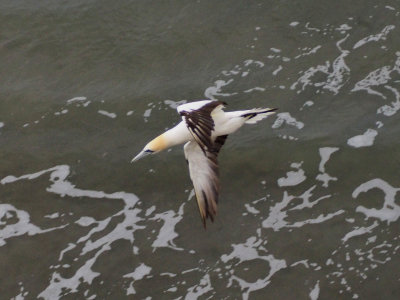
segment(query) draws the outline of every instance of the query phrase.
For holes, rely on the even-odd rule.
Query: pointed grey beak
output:
[[[144,151],[142,151],[136,156],[131,160],[131,164],[132,163],[150,154],[151,154],[151,152],[147,152],[143,150]]]

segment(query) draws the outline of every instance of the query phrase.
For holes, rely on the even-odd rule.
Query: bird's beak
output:
[[[131,160],[131,164],[132,163],[152,153],[148,152],[145,152],[144,150],[142,151],[136,156]]]

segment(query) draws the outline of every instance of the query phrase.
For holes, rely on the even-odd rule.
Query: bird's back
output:
[[[241,117],[242,111],[225,112],[221,110],[221,111],[216,114],[213,118],[215,123],[215,130],[213,134],[214,138],[215,137],[223,135],[228,135],[238,130],[245,123],[245,119]]]

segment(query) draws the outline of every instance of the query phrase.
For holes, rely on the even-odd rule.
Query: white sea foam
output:
[[[400,101],[396,102],[392,102],[392,105],[385,105],[379,108],[378,107],[377,113],[380,113],[385,115],[386,116],[392,116],[397,113],[400,109]]]
[[[249,204],[247,202],[245,205],[246,210],[250,213],[254,215],[258,214],[261,212]]]
[[[214,85],[209,87],[205,90],[204,94],[207,99],[216,100],[218,96],[229,96],[237,94],[238,93],[222,93],[221,91],[222,87],[226,86],[233,82],[233,79],[227,80],[229,81],[219,80],[215,81]]]
[[[323,147],[319,149],[319,153],[321,157],[321,161],[319,165],[319,170],[321,173],[317,175],[316,179],[323,182],[323,187],[328,187],[329,181],[335,181],[338,179],[335,177],[333,177],[326,173],[325,169],[325,165],[328,161],[333,153],[339,150],[339,148],[335,147]]]
[[[350,69],[347,65],[345,61],[345,57],[347,57],[350,53],[350,51],[342,49],[341,44],[346,41],[349,35],[345,35],[347,36],[337,42],[336,45],[338,49],[341,53],[332,63],[332,70],[329,74],[327,78],[326,82],[323,86],[323,88],[328,90],[336,94],[337,94],[344,84],[349,80],[350,76]]]
[[[107,117],[111,118],[115,118],[118,116],[114,113],[108,112],[104,110],[98,110],[98,113]]]
[[[87,98],[83,96],[78,96],[80,97],[75,97],[68,100],[67,101],[68,104],[79,102],[83,102],[87,100]]]
[[[343,25],[339,25],[341,26],[334,29],[337,31],[342,31],[340,32],[344,31],[347,31],[352,29],[352,27],[347,24],[341,24]]]
[[[393,232],[388,233],[389,229],[400,220],[396,217],[397,207],[391,205],[391,201],[386,201],[387,194],[382,194],[380,189],[394,192],[393,203],[398,204],[398,188],[390,186],[381,185],[376,193],[361,185],[353,193],[357,194],[356,198],[343,207],[347,212],[342,211],[338,200],[348,198],[346,192],[334,197],[327,193],[329,190],[321,188],[331,184],[330,194],[332,191],[332,180],[338,179],[327,174],[332,174],[341,178],[332,167],[340,153],[333,155],[339,148],[329,147],[319,148],[320,160],[315,152],[314,160],[303,165],[312,167],[306,168],[300,165],[294,165],[292,169],[287,169],[277,177],[261,177],[266,179],[261,185],[258,179],[256,183],[261,190],[269,191],[269,185],[273,185],[278,181],[280,188],[276,193],[271,191],[271,196],[238,206],[243,211],[253,215],[244,218],[246,222],[238,221],[240,235],[229,234],[233,248],[226,251],[218,261],[218,254],[213,258],[203,253],[199,249],[187,251],[185,245],[190,245],[190,238],[188,243],[180,244],[183,240],[176,238],[182,229],[180,224],[186,204],[179,205],[174,209],[170,209],[166,212],[160,211],[158,206],[153,205],[146,201],[147,210],[140,211],[135,204],[131,205],[124,195],[117,197],[118,193],[109,193],[86,189],[68,178],[70,171],[68,167],[49,170],[45,173],[28,174],[25,178],[10,176],[3,179],[2,184],[10,184],[18,180],[32,180],[42,175],[46,179],[36,183],[28,183],[39,189],[44,187],[48,174],[59,171],[64,179],[51,178],[46,191],[54,195],[47,198],[68,203],[74,197],[73,202],[75,206],[81,200],[76,197],[85,197],[85,207],[90,204],[89,198],[98,204],[104,201],[114,201],[117,213],[111,212],[105,218],[94,217],[90,215],[93,211],[89,210],[81,215],[75,214],[71,216],[61,211],[59,213],[52,210],[43,216],[45,224],[63,224],[68,221],[74,235],[69,235],[62,241],[61,250],[55,255],[56,264],[50,267],[47,275],[43,277],[50,281],[40,282],[43,290],[41,295],[49,299],[54,299],[66,297],[73,298],[70,292],[78,291],[77,297],[88,299],[97,298],[92,293],[107,291],[108,279],[114,279],[111,273],[98,275],[102,268],[97,268],[111,253],[110,248],[127,246],[126,255],[134,255],[132,270],[121,272],[119,280],[112,281],[114,285],[112,289],[118,293],[119,287],[131,297],[136,292],[143,295],[143,291],[139,287],[141,282],[137,280],[148,280],[153,274],[155,279],[159,284],[157,288],[161,294],[166,293],[165,297],[186,299],[207,298],[217,298],[219,292],[227,287],[228,293],[232,289],[240,289],[243,294],[242,298],[252,298],[252,291],[258,291],[257,296],[262,296],[262,292],[270,288],[276,290],[278,284],[284,281],[288,273],[297,272],[302,275],[307,275],[309,280],[303,281],[301,276],[299,278],[301,293],[305,298],[316,299],[326,294],[325,286],[334,287],[336,292],[340,293],[340,297],[347,298],[356,298],[360,296],[347,289],[354,288],[356,292],[367,277],[378,273],[386,267],[390,270],[390,263],[371,273],[366,272],[367,268],[374,269],[378,263],[384,263],[395,258],[399,250],[397,235],[393,237]],[[300,91],[311,86],[310,94],[343,92],[341,87],[349,81],[350,73],[357,69],[349,63],[356,63],[353,59],[357,57],[357,62],[368,64],[368,60],[363,60],[363,54],[368,54],[369,59],[374,58],[374,53],[369,50],[383,46],[381,53],[388,53],[393,50],[389,41],[383,45],[384,38],[374,43],[374,36],[368,41],[368,37],[363,40],[364,44],[360,45],[350,56],[346,47],[353,47],[352,41],[357,41],[356,32],[352,32],[357,16],[347,18],[355,22],[339,25],[345,21],[334,24],[326,24],[326,28],[314,28],[307,23],[308,35],[304,35],[304,23],[287,21],[286,26],[292,33],[296,33],[304,41],[303,45],[308,45],[295,53],[291,58],[299,58],[298,65],[306,70],[298,75],[299,80],[293,83],[297,78],[283,70],[289,69],[283,60],[289,61],[289,58],[282,58],[280,53],[285,52],[285,48],[272,50],[276,59],[274,69],[262,71],[274,75],[278,75],[292,81],[294,87]],[[383,67],[376,62],[374,67],[365,73],[359,74],[352,74],[351,83],[363,78],[368,80],[360,81],[355,85],[353,91],[367,91],[373,94],[383,96],[387,101],[380,99],[381,103],[376,104],[378,108],[377,113],[381,114],[376,121],[373,117],[368,127],[364,127],[358,134],[362,133],[369,128],[374,128],[380,135],[392,125],[389,121],[385,121],[385,127],[380,126],[384,124],[378,120],[393,116],[400,110],[400,103],[396,94],[398,81],[395,73],[399,69],[399,65]],[[215,84],[214,88],[207,91],[215,98],[227,96],[234,88],[239,87],[241,93],[245,93],[249,96],[260,95],[270,87],[265,86],[265,80],[258,76],[261,72],[257,74],[257,81],[252,80],[251,75],[252,68],[264,67],[262,62],[258,64],[253,61],[249,61],[215,77],[227,79],[224,82],[229,82],[230,77],[226,78],[224,76],[234,76],[235,80],[239,80],[238,85],[231,83],[225,86]],[[23,240],[28,235],[41,233],[44,227],[39,223],[33,222],[30,216],[24,217],[19,202],[15,202],[17,212],[10,208],[5,214],[0,213],[0,228],[4,229],[13,224],[26,224],[20,220],[28,219],[28,231],[17,230],[18,235],[3,239],[8,243],[14,242],[17,238]],[[319,223],[330,220],[334,221],[337,215],[338,224],[347,217],[344,225],[347,229],[339,237],[334,235],[329,244],[319,243],[317,239],[318,235],[318,227],[322,230],[329,229],[329,223],[319,227]],[[181,260],[182,268],[176,270],[172,274],[169,264],[154,266],[155,270],[162,270],[160,274],[153,273],[152,264],[153,260],[142,246],[157,250],[153,254],[160,258],[174,258],[174,252]],[[304,250],[296,252],[296,257],[289,257],[285,251],[280,251],[280,246],[290,244],[284,243],[273,244],[279,237],[299,237],[297,245]],[[294,126],[290,132],[297,132],[296,128],[300,129],[304,128],[304,123],[298,121],[290,115],[273,124],[278,128]],[[301,101],[291,103],[299,108],[303,105],[305,111],[309,114],[316,112],[324,105],[323,101],[317,101],[318,96],[314,101]],[[372,196],[383,202],[376,207],[377,212],[365,204],[368,208],[363,207],[362,200]],[[67,100],[74,105],[66,106],[72,114],[75,110],[74,106],[83,106],[89,103],[85,97]],[[21,284],[29,286],[28,282],[20,282],[20,290],[15,289],[21,298],[37,297],[40,291],[33,295],[31,291],[25,292]],[[322,248],[319,252],[321,265],[317,264],[307,253],[312,253],[316,246]],[[140,236],[144,244],[137,244],[135,231],[150,223],[152,223]],[[337,41],[336,48],[330,46],[333,38],[338,36],[342,37],[351,31],[352,36],[346,40]],[[162,108],[170,107],[174,110],[182,101],[165,100]],[[316,32],[318,38],[324,38],[324,34],[333,34],[326,37],[325,41],[317,41],[322,45],[315,45],[315,38],[307,39]],[[155,111],[153,107],[146,107],[150,109],[143,115],[146,119]],[[319,166],[316,180],[310,177],[319,162]],[[382,67],[369,78],[364,76],[378,67]],[[34,120],[28,120],[29,131],[34,130]],[[279,135],[284,138],[294,140],[298,139],[290,135]],[[368,43],[374,48],[369,48],[368,53],[361,53],[368,48],[363,46]],[[276,82],[275,87],[285,89],[286,85]],[[307,69],[311,66],[321,64],[321,69]],[[352,208],[353,204],[359,205],[356,214]],[[212,227],[217,230],[222,223],[218,222]],[[318,56],[313,59],[306,55],[313,55],[318,52]],[[299,119],[294,109],[289,112]],[[257,234],[247,231],[254,227]],[[263,40],[263,35],[258,31],[258,38]],[[284,190],[284,186],[290,187],[290,193]],[[368,220],[360,220],[360,216],[371,218]],[[392,90],[396,98],[396,102],[392,100]],[[60,108],[57,113],[61,115],[64,109]],[[281,229],[286,229],[279,233],[272,231]],[[397,31],[391,30],[388,38]],[[230,298],[228,294],[224,294],[220,297]],[[385,226],[384,221],[389,222],[391,226]],[[242,85],[250,81],[250,86]],[[254,57],[263,57],[255,53]],[[37,211],[35,211],[35,220],[37,220]],[[120,211],[118,205],[124,206]],[[59,265],[57,261],[57,254],[59,255]],[[60,244],[54,246],[55,251]],[[106,284],[98,289],[98,285]],[[74,234],[81,232],[79,237]],[[297,270],[289,269],[296,266]],[[395,16],[395,13],[390,13],[390,16]],[[261,227],[257,222],[263,222]],[[352,241],[357,247],[353,248]],[[106,282],[99,282],[100,278]],[[78,175],[70,178],[79,178]],[[382,204],[385,210],[380,209]],[[58,196],[65,197],[60,200]],[[260,31],[260,26],[255,28]],[[308,178],[305,182],[305,174]],[[367,195],[361,195],[364,191]],[[54,111],[46,114],[51,115]],[[387,60],[391,59],[389,54]],[[359,75],[359,78],[352,78]],[[189,255],[190,259],[184,256]],[[243,76],[247,76],[244,81]],[[4,130],[0,130],[1,135]],[[288,202],[286,198],[291,198]],[[103,215],[108,213],[103,211]],[[368,280],[376,279],[372,277]],[[15,188],[19,187],[20,182]],[[301,192],[292,193],[300,190]],[[167,293],[176,293],[172,295]],[[391,182],[396,185],[395,181]],[[286,263],[290,264],[289,268]],[[129,256],[125,259],[129,260]],[[257,263],[261,260],[261,264]]]
[[[154,204],[153,206],[152,206],[146,210],[145,215],[147,217],[149,216],[155,211],[156,207]]]
[[[384,94],[374,89],[376,87],[383,85],[387,88],[391,90],[396,94],[394,88],[386,84],[391,80],[393,72],[400,73],[400,52],[396,52],[396,60],[393,67],[388,65],[378,68],[371,72],[363,79],[357,82],[353,88],[351,92],[361,91],[363,90],[373,95],[377,95],[384,99],[388,98]]]
[[[330,91],[337,94],[343,86],[350,78],[350,68],[346,65],[345,59],[350,53],[350,51],[342,49],[341,44],[345,42],[349,35],[345,35],[347,36],[337,41],[336,46],[340,53],[338,57],[334,59],[332,63],[330,61],[326,61],[324,65],[318,65],[315,67],[311,67],[305,71],[303,73],[291,86],[290,89],[295,90],[300,83],[302,89],[297,92],[304,91],[307,86],[312,85],[316,87],[321,87]],[[325,80],[320,82],[315,82],[311,79],[318,73],[326,74]],[[321,46],[317,46],[307,53],[296,56],[295,59],[300,57],[306,55],[312,54],[319,50]]]
[[[303,169],[301,169],[302,162],[299,163],[293,163],[292,162],[291,167],[297,170],[295,171],[290,171],[286,173],[286,177],[279,178],[277,182],[280,187],[287,186],[293,186],[297,185],[306,180],[306,176],[304,175],[305,173]]]
[[[95,219],[94,218],[85,216],[86,217],[81,217],[80,219],[75,222],[76,223],[81,226],[86,227],[91,225],[95,223],[97,223]]]
[[[385,195],[383,200],[383,204],[381,208],[367,208],[363,206],[358,206],[356,211],[362,213],[368,218],[376,218],[382,221],[389,223],[397,221],[400,217],[400,205],[396,204],[396,195],[400,190],[400,188],[395,188],[385,181],[379,178],[377,178],[366,182],[357,187],[353,192],[352,195],[353,198],[357,198],[361,193],[365,193],[373,189],[379,189],[383,191]]]
[[[303,110],[303,108],[308,107],[310,107],[314,105],[314,102],[310,100],[309,100],[307,101],[306,101],[300,109],[301,110]]]
[[[51,219],[55,219],[60,217],[60,214],[57,212],[54,213],[50,215],[46,215],[43,217]]]
[[[298,140],[298,138],[288,135],[277,135],[281,138],[287,140]]]
[[[250,93],[254,91],[258,91],[263,92],[267,89],[260,87],[255,87],[244,91],[244,93]]]
[[[64,109],[58,112],[55,112],[54,115],[58,116],[63,114],[67,114],[68,113],[68,109]]]
[[[275,231],[278,231],[282,228],[290,228],[301,227],[307,224],[314,224],[321,223],[333,218],[338,215],[344,213],[345,211],[341,209],[335,212],[324,214],[320,214],[318,217],[290,223],[285,219],[288,217],[288,212],[299,210],[306,208],[311,208],[318,204],[321,201],[327,199],[331,197],[330,195],[326,195],[318,198],[316,200],[310,201],[312,196],[312,191],[317,187],[314,185],[299,196],[295,196],[289,195],[287,191],[284,191],[284,193],[282,201],[278,202],[274,205],[270,207],[270,211],[268,217],[263,221],[262,226],[265,228],[271,228]],[[300,199],[303,201],[295,206],[291,206],[290,203],[296,199]]]
[[[231,70],[225,70],[221,72],[223,76],[231,77],[236,76],[245,77],[249,76],[254,68],[259,69],[265,66],[264,62],[258,60],[248,59],[243,62],[243,63],[239,65],[235,65]],[[218,97],[226,97],[236,95],[239,93],[237,92],[232,92],[228,93],[226,92],[222,92],[222,88],[231,84],[235,79],[231,78],[227,80],[216,80],[212,86],[206,88],[204,94],[207,99],[214,100],[218,100]],[[248,88],[243,91],[245,93],[249,93],[253,91],[265,91],[265,88],[261,87],[251,87],[253,88]]]
[[[127,295],[136,294],[136,292],[133,286],[133,284],[137,281],[142,280],[143,278],[151,273],[152,268],[142,263],[131,273],[126,274],[122,277],[125,278],[131,278],[132,280],[127,290]]]
[[[279,113],[277,114],[277,118],[272,126],[273,129],[279,128],[285,123],[289,125],[294,126],[299,129],[301,129],[304,127],[304,123],[296,120],[295,118],[291,116],[289,112],[282,112],[284,113]]]
[[[213,290],[210,279],[210,275],[209,274],[205,274],[200,280],[199,284],[197,284],[189,288],[187,294],[186,294],[184,299],[187,300],[197,299],[201,296]]]
[[[373,89],[372,87],[377,86],[379,86],[388,83],[388,82],[391,78],[392,67],[388,66],[384,66],[382,67],[377,69],[371,72],[363,79],[357,82],[351,91],[354,92],[364,90],[370,94],[374,95],[378,95],[384,99],[386,99],[386,96],[379,92]]]
[[[48,229],[42,229],[35,225],[31,223],[30,216],[26,211],[18,209],[10,204],[0,204],[0,247],[5,245],[7,239],[19,236],[26,235],[32,236],[33,235],[44,233],[59,229],[66,227],[66,225],[55,227]]]
[[[319,296],[320,291],[319,282],[318,280],[317,282],[312,290],[311,290],[309,295],[311,300],[317,300]]]
[[[160,230],[156,240],[152,243],[153,251],[157,248],[162,247],[167,247],[171,248],[175,250],[184,250],[175,245],[174,240],[179,235],[175,231],[175,226],[182,220],[183,216],[183,210],[185,203],[180,206],[178,213],[171,210],[160,213],[155,215],[151,220],[160,220],[164,221],[164,223]]]
[[[95,263],[100,255],[110,250],[113,243],[118,240],[127,240],[133,243],[134,239],[133,232],[144,227],[137,224],[141,219],[138,215],[139,209],[134,208],[139,200],[134,194],[124,192],[106,193],[102,191],[97,191],[80,189],[67,180],[70,173],[70,168],[66,165],[61,165],[41,171],[16,177],[11,175],[4,178],[0,181],[1,184],[8,184],[22,180],[33,180],[49,172],[51,185],[45,191],[57,194],[63,197],[84,197],[102,199],[122,200],[125,204],[122,210],[112,216],[100,221],[95,221],[94,219],[82,218],[77,221],[79,225],[84,226],[90,224],[95,225],[85,237],[81,237],[76,243],[69,243],[68,247],[61,252],[60,260],[66,252],[77,247],[77,243],[82,247],[81,256],[91,253],[89,258],[85,257],[85,262],[79,267],[74,266],[81,261],[77,258],[73,266],[69,267],[76,269],[73,275],[68,278],[63,277],[58,271],[54,271],[51,277],[49,284],[38,296],[47,299],[54,299],[58,298],[67,290],[73,293],[77,291],[78,287],[83,283],[91,284],[94,278],[98,277],[100,273],[93,271],[92,267]],[[44,231],[26,221],[29,219],[26,213],[21,215],[23,221],[23,232],[18,232],[24,234],[36,234]],[[119,217],[124,215],[124,219],[113,229],[97,239],[93,239],[93,234],[104,230],[110,223],[113,217]],[[54,230],[63,227],[57,227],[49,230]],[[13,231],[15,235],[15,229]]]
[[[348,145],[354,147],[354,148],[367,147],[372,146],[374,143],[375,138],[378,134],[379,133],[375,130],[373,129],[366,129],[368,130],[361,135],[358,135],[348,139],[347,142]]]
[[[319,65],[315,67],[311,67],[305,71],[303,73],[290,87],[291,90],[295,90],[297,87],[297,85],[301,84],[301,90],[304,91],[307,86],[312,85],[317,86],[321,86],[325,83],[323,82],[319,82],[315,83],[312,81],[312,77],[316,74],[318,73],[322,73],[328,75],[329,73],[330,62],[326,61],[324,65]]]
[[[386,40],[387,35],[393,30],[395,29],[395,26],[393,25],[387,25],[389,26],[385,26],[380,33],[372,35],[370,35],[358,41],[353,47],[353,49],[356,49],[370,42],[376,42],[382,40]]]
[[[311,27],[310,24],[310,22],[308,22],[305,24],[305,28],[311,31],[321,32],[320,31],[322,30],[320,29],[315,27]]]
[[[276,76],[283,68],[280,64],[277,69],[275,69],[272,73],[272,75]]]
[[[221,73],[225,76],[234,76],[239,74],[242,69],[239,65],[236,65],[232,68],[234,69],[228,70],[223,70]]]
[[[268,263],[270,267],[269,271],[264,278],[259,278],[254,282],[250,282],[234,274],[231,275],[229,282],[228,287],[232,285],[234,280],[240,285],[242,292],[242,299],[248,300],[249,294],[254,291],[260,290],[266,287],[270,282],[271,277],[278,271],[287,267],[287,262],[283,259],[276,259],[273,255],[265,253],[260,254],[266,250],[262,247],[264,241],[258,237],[252,236],[247,239],[245,243],[234,244],[232,245],[233,249],[231,253],[222,255],[221,260],[225,263],[238,260],[235,264],[237,266],[243,262],[256,260],[258,259],[263,260]]]
[[[298,59],[302,57],[307,56],[314,54],[323,46],[319,45],[316,46],[312,48],[306,47],[300,50],[305,51],[300,54],[294,57],[296,59]]]
[[[170,107],[170,108],[175,109],[180,105],[187,103],[187,101],[185,100],[176,101],[170,100],[164,100],[164,103]]]
[[[71,292],[77,292],[78,287],[84,282],[88,284],[92,283],[93,279],[100,275],[100,273],[93,271],[92,268],[98,257],[104,252],[109,249],[105,244],[101,250],[97,252],[94,256],[86,261],[84,265],[79,268],[72,277],[68,278],[63,278],[58,271],[53,273],[51,277],[49,286],[37,296],[46,299],[59,299],[63,293],[67,290]]]
[[[260,68],[264,67],[266,65],[261,61],[250,59],[247,60],[245,60],[244,64],[245,66],[249,66],[253,64],[259,67]]]
[[[353,230],[349,232],[342,238],[342,242],[344,243],[348,241],[351,238],[365,234],[370,232],[379,225],[378,222],[374,222],[371,226],[367,227],[358,227]]]
[[[387,85],[385,85],[385,88],[393,92],[396,101],[391,102],[391,104],[389,105],[384,105],[379,108],[378,107],[377,113],[379,114],[381,113],[388,117],[392,116],[397,113],[400,109],[400,92],[395,88],[391,86]]]
[[[148,108],[150,109],[146,109],[143,115],[144,118],[146,118],[150,117],[152,110],[152,108]]]

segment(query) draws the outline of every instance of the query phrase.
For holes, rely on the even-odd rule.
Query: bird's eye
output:
[[[149,149],[144,151],[147,153],[153,153],[154,151]]]

